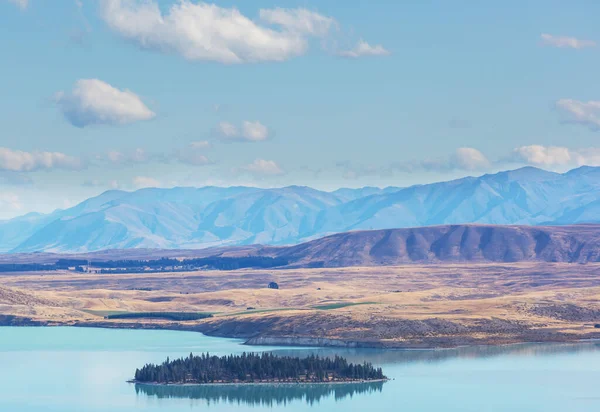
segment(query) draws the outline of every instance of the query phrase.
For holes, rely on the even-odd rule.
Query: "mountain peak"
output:
[[[533,166],[514,170],[438,183],[399,188],[368,187],[327,192],[304,186],[263,189],[254,187],[152,188],[129,192],[111,190],[89,199],[71,208],[46,215],[21,218],[0,222],[0,252],[28,252],[37,250],[61,252],[69,252],[132,248],[195,249],[225,245],[267,244],[278,245],[294,244],[334,233],[365,229],[385,229],[466,223],[513,225],[565,224],[600,221],[600,179],[593,173],[600,168],[582,167],[564,174],[552,173]]]
[[[519,180],[538,180],[553,179],[561,175],[558,173],[549,171],[535,167],[531,166],[525,166],[517,169],[499,172],[493,175],[488,176],[504,176],[510,179]]]

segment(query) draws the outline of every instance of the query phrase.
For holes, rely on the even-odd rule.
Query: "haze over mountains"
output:
[[[328,192],[297,186],[274,189],[264,189],[244,187],[219,188],[215,187],[159,189],[144,189],[134,192],[110,191],[85,201],[75,207],[45,215],[30,214],[0,223],[0,252],[83,252],[107,249],[142,248],[202,248],[211,246],[260,244],[275,245],[295,244],[334,233],[356,230],[381,229],[471,223],[509,225],[560,225],[600,222],[600,167],[583,167],[561,174],[528,167],[512,171],[405,188],[379,188],[344,189]]]

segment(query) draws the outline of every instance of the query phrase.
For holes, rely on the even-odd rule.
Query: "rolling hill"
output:
[[[113,249],[148,248],[157,249],[195,249],[218,246],[262,244],[267,245],[293,245],[331,234],[357,230],[383,229],[472,223],[502,225],[568,225],[582,223],[600,223],[600,167],[583,167],[561,174],[527,167],[521,169],[431,184],[408,187],[345,189],[329,192],[299,186],[271,189],[240,187],[221,188],[217,187],[158,189],[144,189],[133,192],[109,191],[73,207],[44,215],[30,214],[0,223],[0,252],[86,252]]]
[[[364,231],[359,231],[336,234],[298,245],[278,248],[268,247],[254,253],[287,259],[293,267],[329,267],[380,266],[416,263],[456,263],[473,262],[478,263],[495,262],[502,263],[539,261],[544,262],[581,263],[600,262],[600,225],[546,226],[451,225],[427,227]]]

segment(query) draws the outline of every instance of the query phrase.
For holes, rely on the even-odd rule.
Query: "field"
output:
[[[137,328],[165,328],[195,330],[213,335],[246,338],[251,343],[303,344],[390,347],[446,347],[477,344],[500,344],[533,341],[569,341],[600,336],[600,264],[532,263],[507,264],[447,264],[360,268],[215,271],[176,273],[111,275],[62,272],[14,274],[0,276],[0,322],[7,325],[69,325]],[[173,313],[211,314],[210,319],[180,320]],[[277,282],[280,290],[267,289],[268,282]]]

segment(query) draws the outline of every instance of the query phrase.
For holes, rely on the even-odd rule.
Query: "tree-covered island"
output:
[[[189,384],[259,383],[320,383],[343,382],[364,382],[388,380],[381,368],[375,368],[371,363],[356,364],[350,363],[342,357],[326,358],[313,355],[306,358],[276,356],[270,353],[255,354],[251,353],[244,353],[240,355],[232,355],[220,357],[207,354],[196,356],[191,354],[187,357],[175,360],[167,360],[161,364],[148,364],[135,372],[134,383],[184,385]]]

